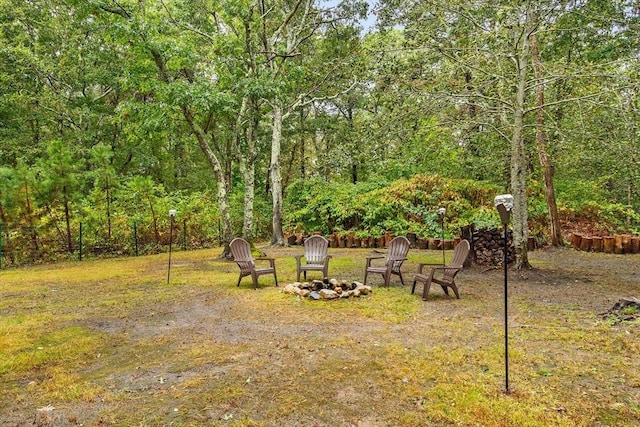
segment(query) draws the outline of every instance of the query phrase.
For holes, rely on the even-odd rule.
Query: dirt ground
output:
[[[390,290],[375,286],[371,301],[397,298],[401,302],[389,309],[408,313],[385,313],[362,302],[317,302],[317,307],[296,300],[267,285],[253,292],[248,278],[236,289],[237,271],[235,264],[176,255],[174,279],[183,285],[177,288],[152,289],[153,283],[135,285],[149,294],[148,302],[128,307],[125,314],[111,316],[87,303],[77,302],[78,317],[66,322],[104,335],[106,348],[80,365],[80,379],[102,390],[94,395],[60,402],[46,400],[52,396],[29,389],[47,385],[47,378],[36,376],[1,382],[9,388],[1,399],[0,426],[147,425],[371,426],[416,425],[518,425],[517,415],[503,415],[513,409],[468,409],[460,402],[460,414],[448,414],[439,392],[449,387],[461,387],[451,393],[464,397],[465,381],[502,404],[502,358],[503,274],[501,268],[472,267],[459,274],[460,300],[445,296],[438,286],[426,302],[409,292],[412,273],[425,254],[413,249],[405,268],[405,287],[394,276]],[[529,253],[534,269],[509,273],[509,297],[513,398],[535,425],[637,425],[640,421],[640,359],[637,345],[638,321],[610,324],[601,315],[623,297],[640,297],[640,257],[584,253],[566,249],[547,249]],[[334,274],[351,279],[362,278],[360,260],[366,249],[332,251],[333,258],[350,257],[357,260],[332,269]],[[165,270],[161,259],[138,273],[142,281]],[[266,249],[270,256],[289,261],[298,248]],[[223,272],[225,284],[208,283],[206,277],[211,271]],[[280,273],[281,285],[294,279],[289,263]]]

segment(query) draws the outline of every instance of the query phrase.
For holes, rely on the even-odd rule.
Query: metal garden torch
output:
[[[510,214],[513,207],[514,199],[511,194],[502,194],[504,195],[499,195],[494,198],[494,204],[498,211],[503,225],[503,234],[504,246],[503,250],[504,282],[504,321],[505,353],[505,389],[506,393],[510,393],[509,382],[508,347],[508,277],[507,273],[508,261],[508,237],[507,233],[508,229],[508,224],[510,220]]]
[[[442,237],[441,242],[443,258],[443,266],[446,265],[445,256],[445,239],[444,226],[444,222],[446,211],[447,210],[443,207],[442,207],[438,209],[438,214],[440,218],[441,225],[441,229]]]

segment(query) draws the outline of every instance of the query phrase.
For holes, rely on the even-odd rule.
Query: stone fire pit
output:
[[[350,281],[325,278],[322,280],[314,280],[310,282],[296,282],[286,285],[281,292],[285,293],[298,295],[301,297],[316,300],[324,299],[325,300],[344,298],[359,297],[363,295],[367,295],[372,292],[372,287],[356,281]]]

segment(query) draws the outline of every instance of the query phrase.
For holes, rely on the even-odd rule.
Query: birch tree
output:
[[[270,106],[271,150],[269,173],[273,215],[271,244],[284,245],[283,220],[283,193],[281,160],[283,140],[283,125],[287,119],[299,109],[331,95],[321,94],[321,90],[327,83],[338,65],[331,65],[336,58],[325,58],[330,65],[317,70],[302,66],[305,58],[314,54],[310,51],[319,37],[321,30],[330,23],[336,21],[352,21],[367,8],[361,3],[353,2],[354,14],[345,2],[339,5],[338,10],[322,9],[316,0],[272,1],[257,0],[261,24],[257,33],[260,45],[256,53],[260,58],[257,62],[257,74],[264,76],[274,90],[267,92],[263,100]]]

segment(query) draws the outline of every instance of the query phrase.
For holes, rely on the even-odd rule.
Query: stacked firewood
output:
[[[490,229],[484,229],[473,231],[472,238],[472,249],[474,253],[475,262],[480,265],[485,265],[492,266],[503,265],[504,261],[504,248],[503,229],[496,228]],[[515,261],[515,250],[512,238],[512,232],[508,230],[507,249],[507,263],[510,264]]]

